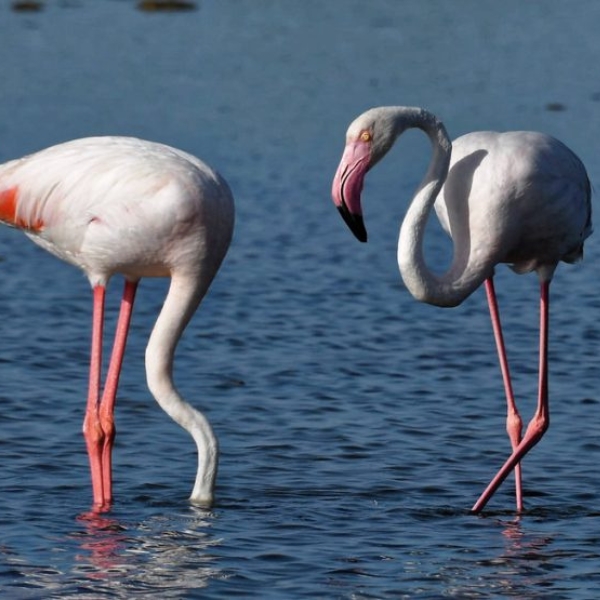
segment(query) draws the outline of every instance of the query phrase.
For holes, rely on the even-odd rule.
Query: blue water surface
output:
[[[210,418],[221,443],[221,459],[215,508],[206,511],[188,504],[197,464],[193,441],[158,408],[146,387],[143,362],[145,345],[169,282],[146,279],[140,287],[118,402],[114,509],[90,519],[91,489],[81,428],[87,384],[91,295],[85,276],[38,249],[17,230],[0,229],[0,596],[10,598],[341,598],[465,598],[590,599],[600,586],[599,372],[598,368],[600,247],[592,235],[582,264],[559,266],[552,288],[550,356],[551,429],[523,464],[527,511],[516,516],[512,479],[506,480],[481,517],[468,510],[508,454],[504,397],[483,290],[447,311],[415,302],[402,284],[396,264],[397,227],[429,161],[429,142],[420,132],[407,132],[386,159],[368,175],[363,198],[370,243],[362,245],[352,238],[330,201],[330,187],[350,120],[370,106],[393,104],[425,106],[441,117],[453,137],[475,129],[535,129],[558,136],[579,154],[598,188],[600,5],[592,0],[576,2],[362,0],[203,0],[189,3],[195,10],[169,12],[142,10],[152,4],[125,0],[39,2],[42,11],[23,10],[25,3],[8,2],[0,6],[0,162],[73,137],[110,134],[133,135],[183,147],[217,168],[230,183],[237,201],[237,227],[228,257],[177,350],[175,378],[183,395]],[[517,276],[501,265],[497,270],[497,285],[518,401],[526,421],[534,410],[537,391],[538,284],[534,275]],[[448,264],[451,246],[432,221],[426,247],[427,261],[438,271]],[[108,331],[114,320],[122,284],[116,278],[110,289]]]

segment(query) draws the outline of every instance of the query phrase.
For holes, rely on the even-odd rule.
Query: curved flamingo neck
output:
[[[198,448],[198,469],[195,483],[190,499],[195,502],[208,505],[212,503],[218,466],[218,442],[208,420],[183,399],[174,385],[172,374],[174,353],[180,337],[203,297],[210,282],[205,282],[200,278],[173,274],[169,290],[158,318],[150,336],[146,351],[146,372],[148,387],[163,410],[192,436]]]
[[[456,236],[453,240],[453,261],[447,272],[439,276],[432,273],[424,261],[423,244],[426,224],[436,199],[448,175],[452,148],[450,140],[442,123],[432,114],[422,110],[419,114],[413,114],[408,127],[421,128],[428,136],[432,145],[433,153],[426,173],[408,209],[400,229],[398,248],[398,263],[402,277],[411,294],[418,300],[442,307],[449,307],[458,305],[476,289],[489,275],[483,271],[469,259],[469,252],[462,237]]]

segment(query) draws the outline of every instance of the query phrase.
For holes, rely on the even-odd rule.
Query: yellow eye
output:
[[[361,141],[366,142],[367,142],[371,141],[372,137],[370,132],[368,131],[363,131],[360,135],[360,137]]]

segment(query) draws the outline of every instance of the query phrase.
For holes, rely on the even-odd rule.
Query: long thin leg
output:
[[[102,471],[101,445],[104,436],[100,422],[98,410],[101,376],[103,326],[105,295],[105,286],[98,285],[93,288],[93,305],[92,338],[88,395],[86,410],[83,426],[83,433],[85,438],[90,464],[93,493],[94,508],[101,508],[104,502]]]
[[[125,350],[126,344],[138,282],[126,280],[116,329],[114,343],[107,375],[101,401],[99,407],[99,419],[103,434],[102,451],[101,458],[104,504],[109,505],[112,501],[112,451],[115,436],[114,411],[116,396]]]
[[[533,446],[537,444],[549,427],[548,376],[548,332],[549,310],[549,281],[543,281],[541,285],[540,302],[540,347],[539,370],[539,386],[538,399],[536,411],[526,430],[524,437],[516,449],[501,468],[471,510],[476,513],[481,511],[510,472],[521,460]]]
[[[492,276],[485,281],[485,286],[493,329],[504,385],[507,403],[507,411],[506,428],[510,441],[513,453],[521,442],[522,426],[522,420],[518,411],[514,398],[508,362],[503,337],[497,301]],[[518,512],[521,512],[523,508],[522,491],[522,483],[521,466],[518,462],[514,469],[515,478],[516,506]]]

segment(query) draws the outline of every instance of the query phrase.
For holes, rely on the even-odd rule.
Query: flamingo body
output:
[[[112,274],[119,273],[130,277],[167,276],[176,267],[219,265],[215,255],[223,255],[231,237],[232,203],[224,182],[217,174],[194,156],[170,147],[133,138],[113,137],[99,137],[74,140],[7,163],[0,168],[0,185],[3,190],[16,190],[16,209],[13,224],[19,224],[32,240],[60,258],[84,270],[93,283],[106,282]]]
[[[347,224],[360,241],[368,240],[362,214],[361,195],[365,175],[389,150],[400,135],[409,128],[418,128],[427,134],[432,144],[432,155],[427,172],[408,208],[400,229],[398,248],[398,263],[405,285],[416,299],[448,308],[460,304],[481,285],[485,285],[507,401],[507,430],[513,451],[473,507],[474,512],[481,511],[507,475],[515,470],[517,510],[523,509],[520,460],[541,438],[549,426],[548,377],[548,339],[549,285],[559,261],[574,262],[582,256],[584,240],[591,234],[591,187],[585,168],[577,156],[558,140],[542,133],[521,131],[503,133],[477,132],[465,135],[451,143],[443,123],[432,113],[416,107],[378,107],[362,113],[348,128],[344,152],[333,182],[333,201]],[[540,333],[539,388],[537,409],[522,437],[522,423],[514,397],[493,282],[494,268],[498,263],[507,263],[518,273],[537,272],[540,282]],[[423,256],[423,244],[426,222],[434,206],[443,227],[451,236],[453,244],[452,262],[446,273],[438,275],[428,269]]]
[[[561,142],[550,136],[535,132],[518,131],[505,133],[489,132],[477,132],[461,136],[452,143],[452,152],[448,175],[434,206],[442,226],[451,237],[469,238],[469,253],[483,265],[508,263],[518,274],[555,267],[559,261],[574,262],[582,256],[583,242],[591,230],[589,199],[590,191],[586,171],[579,159]]]
[[[133,138],[117,137],[97,137],[70,141],[0,165],[0,221],[23,230],[34,242],[61,259],[84,270],[94,290],[94,304],[90,382],[84,429],[91,466],[95,508],[107,508],[112,500],[111,452],[114,437],[113,410],[137,281],[143,277],[171,277],[171,285],[146,349],[146,369],[149,387],[160,405],[195,438],[199,453],[199,467],[191,499],[206,503],[212,503],[218,456],[217,440],[206,418],[181,398],[172,381],[173,356],[179,337],[205,294],[227,251],[232,235],[234,219],[233,197],[225,181],[214,171],[194,156],[168,146]],[[105,286],[113,274],[124,275],[126,283],[113,352],[103,391],[100,376]]]

